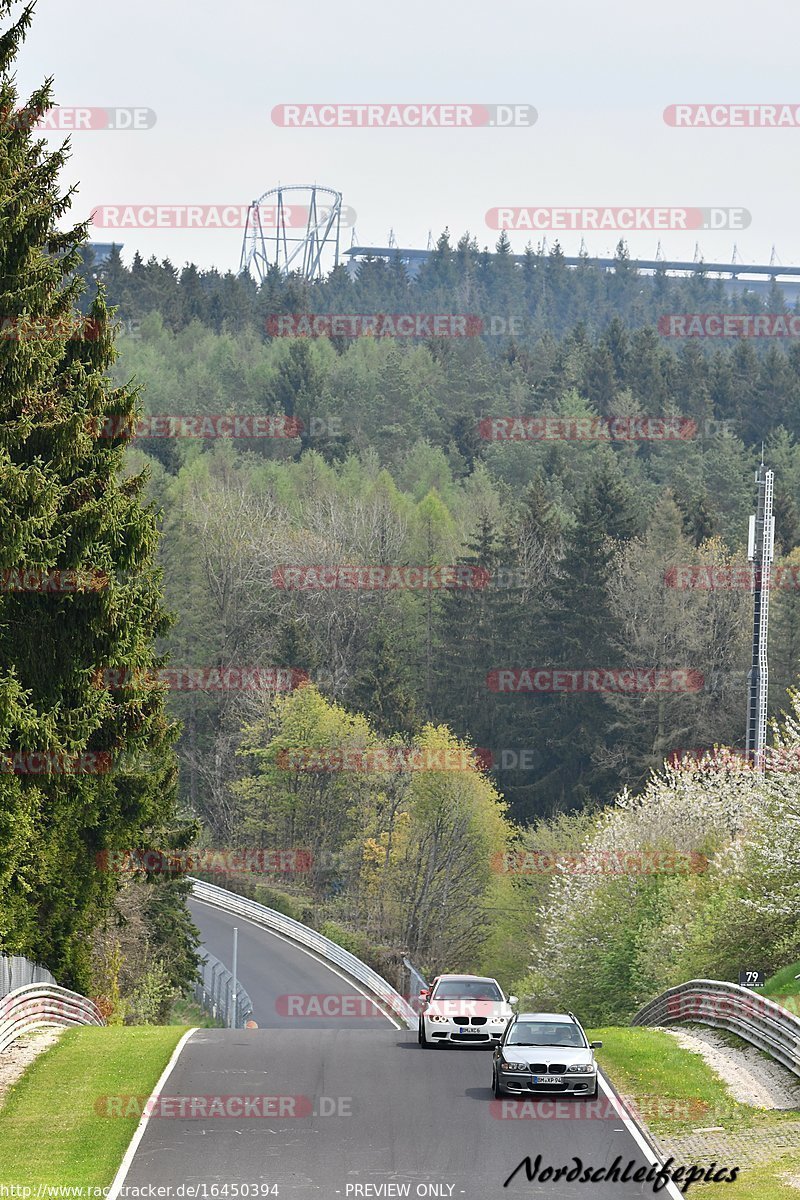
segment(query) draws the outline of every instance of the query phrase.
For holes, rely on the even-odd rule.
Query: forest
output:
[[[623,1021],[650,995],[691,975],[732,977],[743,960],[774,970],[800,957],[795,898],[800,877],[800,692],[796,689],[800,647],[800,352],[782,293],[735,291],[701,269],[686,278],[640,272],[620,242],[611,269],[566,263],[560,245],[531,247],[517,263],[504,233],[492,249],[445,231],[413,278],[399,259],[337,266],[316,282],[272,270],[263,279],[120,254],[96,260],[86,224],[69,226],[68,148],[50,149],[32,127],[55,103],[50,81],[20,99],[14,67],[33,15],[27,7],[0,39],[0,111],[32,118],[0,122],[0,954],[26,956],[101,1003],[110,1021],[164,1022],[197,973],[199,939],[186,907],[191,868],[319,928],[400,983],[405,954],[425,973],[486,970],[537,1005],[574,1005],[588,1022]],[[771,754],[763,775],[741,760],[753,613],[745,544],[760,462],[775,471],[776,554],[770,649]]]
[[[161,559],[168,607],[181,615],[164,646],[180,665],[268,665],[305,670],[328,697],[370,717],[384,733],[413,733],[433,721],[492,754],[493,776],[517,820],[608,802],[621,785],[638,786],[669,756],[682,748],[742,744],[751,590],[740,570],[727,588],[701,569],[746,567],[747,519],[755,504],[754,472],[762,452],[775,473],[778,564],[788,585],[800,534],[796,404],[800,398],[798,346],[678,343],[657,333],[658,314],[719,304],[720,282],[638,276],[620,247],[621,274],[559,266],[557,249],[514,267],[502,237],[493,256],[443,236],[432,260],[410,281],[399,264],[365,263],[352,280],[341,268],[318,285],[277,277],[257,291],[246,279],[135,261],[127,271],[114,253],[103,278],[122,325],[115,379],[144,383],[143,416],[131,445],[130,462],[151,472],[151,494],[164,513]],[[334,298],[344,312],[444,312],[507,313],[530,325],[524,338],[270,338],[256,312],[329,312]],[[184,788],[218,834],[236,761],[222,750],[240,727],[242,696],[173,697],[184,727]],[[492,671],[533,668],[694,669],[703,677],[697,690],[659,694],[537,695],[491,691]],[[470,566],[476,586],[309,587],[308,568],[323,566]],[[772,596],[771,699],[777,713],[797,671],[795,588],[781,585]],[[216,436],[223,416],[291,418],[290,436]],[[503,418],[538,418],[533,436],[505,437],[492,436]],[[184,436],[187,416],[205,416],[205,436]],[[282,587],[282,568],[306,569],[301,586]],[[576,314],[574,326],[559,330],[565,312]],[[589,312],[607,323],[592,331]],[[747,295],[738,308],[759,306]]]
[[[564,267],[558,246],[513,265],[503,236],[489,255],[465,237],[452,249],[446,233],[420,275],[409,279],[401,263],[366,262],[352,277],[341,267],[318,284],[276,275],[258,289],[246,278],[137,259],[126,269],[115,251],[100,276],[119,323],[114,381],[144,385],[137,425],[109,432],[128,442],[127,471],[149,476],[148,495],[159,510],[164,601],[176,620],[159,644],[171,665],[167,709],[181,723],[179,794],[206,847],[305,848],[305,868],[258,879],[228,872],[224,881],[321,927],[391,974],[404,951],[432,969],[475,963],[518,979],[537,928],[557,929],[551,964],[540,952],[534,986],[557,1003],[578,985],[565,969],[566,901],[580,880],[495,869],[511,846],[589,852],[626,795],[698,805],[697,791],[741,786],[741,764],[706,751],[743,745],[752,612],[746,538],[760,456],[776,473],[776,551],[770,648],[772,717],[781,717],[797,675],[800,470],[796,440],[800,355],[793,341],[674,339],[659,333],[669,312],[789,312],[777,288],[767,300],[725,294],[719,281],[638,275],[621,244],[615,273]],[[284,314],[457,313],[471,318],[469,337],[279,336],[279,315]],[[595,879],[593,897],[620,908],[620,935],[629,936],[630,887],[642,889],[643,919],[661,925],[711,880],[685,873],[676,878]],[[497,679],[604,671],[690,680],[686,687],[565,693],[498,687]],[[672,964],[673,975],[650,979],[638,947],[610,947],[615,1017],[689,967],[703,972],[703,954]],[[658,833],[686,853],[709,849],[710,822],[686,829]],[[302,685],[264,690],[241,681],[251,669],[290,672]],[[459,759],[455,771],[414,769],[434,747]],[[176,685],[176,675],[213,669],[233,685]],[[774,943],[757,924],[746,930],[748,952],[776,956]],[[578,928],[574,950],[582,962],[600,951]],[[627,954],[631,989],[619,986],[620,962]],[[721,971],[742,947],[719,949]],[[701,905],[696,928],[710,924]]]

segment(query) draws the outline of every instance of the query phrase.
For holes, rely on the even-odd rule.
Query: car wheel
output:
[[[492,1088],[494,1097],[497,1099],[502,1097],[504,1093],[500,1085],[498,1074],[496,1067],[493,1067]]]
[[[424,1048],[430,1048],[430,1043],[425,1035],[424,1022],[420,1019],[418,1030],[418,1043]]]

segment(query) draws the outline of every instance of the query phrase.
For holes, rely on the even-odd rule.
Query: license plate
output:
[[[563,1084],[563,1077],[561,1076],[548,1075],[544,1076],[538,1076],[534,1075],[532,1078],[535,1085],[540,1084]]]

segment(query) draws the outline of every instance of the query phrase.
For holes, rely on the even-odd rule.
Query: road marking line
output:
[[[244,920],[270,935],[278,938],[291,947],[304,953],[339,977],[342,981],[354,988],[373,1005],[381,1010],[381,1014],[399,1030],[408,1031],[408,1027],[396,1020],[381,1008],[386,1002],[366,992],[354,981],[342,973],[328,960],[289,938],[248,917],[237,917]],[[234,915],[227,912],[219,906],[205,900],[192,896],[194,902],[207,905],[217,912],[227,915]],[[108,1200],[114,1200],[114,1196],[109,1196]]]
[[[193,1033],[197,1031],[197,1027],[191,1027],[180,1039],[176,1046],[168,1063],[156,1084],[145,1108],[108,1193],[107,1200],[116,1200],[132,1163],[136,1151],[144,1135],[150,1116],[150,1103],[160,1094],[160,1090],[166,1082],[173,1069],[184,1046]]]
[[[598,1081],[603,1091],[607,1094],[628,1131],[645,1155],[650,1165],[663,1165],[647,1140],[638,1125],[622,1107],[614,1090],[598,1068]],[[670,1180],[667,1185],[666,1194],[674,1200],[685,1200],[674,1181]],[[113,1200],[113,1196],[108,1199]]]

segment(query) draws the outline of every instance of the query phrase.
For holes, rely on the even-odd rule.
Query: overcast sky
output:
[[[76,131],[64,182],[80,185],[74,215],[81,220],[100,204],[244,204],[278,184],[317,182],[337,189],[355,212],[359,244],[386,244],[391,228],[401,246],[424,246],[447,225],[455,238],[468,229],[482,245],[493,245],[499,233],[486,225],[488,209],[512,206],[653,206],[745,208],[752,217],[747,229],[647,231],[626,235],[633,256],[654,257],[659,239],[667,257],[692,259],[698,240],[706,260],[730,261],[734,242],[743,261],[768,262],[773,243],[783,264],[800,263],[797,181],[800,128],[673,128],[664,121],[664,108],[673,103],[778,103],[800,108],[800,7],[795,0],[757,4],[734,0],[673,0],[664,6],[635,0],[479,3],[475,1],[407,0],[402,4],[309,1],[277,4],[270,0],[139,0],[135,3],[41,0],[20,61],[18,81],[24,95],[47,74],[53,74],[60,106],[134,106],[155,110],[156,124],[148,130]],[[509,128],[284,128],[272,123],[272,109],[281,103],[528,103],[539,114],[534,126]],[[238,267],[243,231],[140,229],[94,231],[95,241],[122,240],[126,262],[134,252],[225,269]],[[611,253],[620,234],[607,231],[540,233],[512,232],[514,250],[545,237],[575,255],[583,237],[590,254]]]

